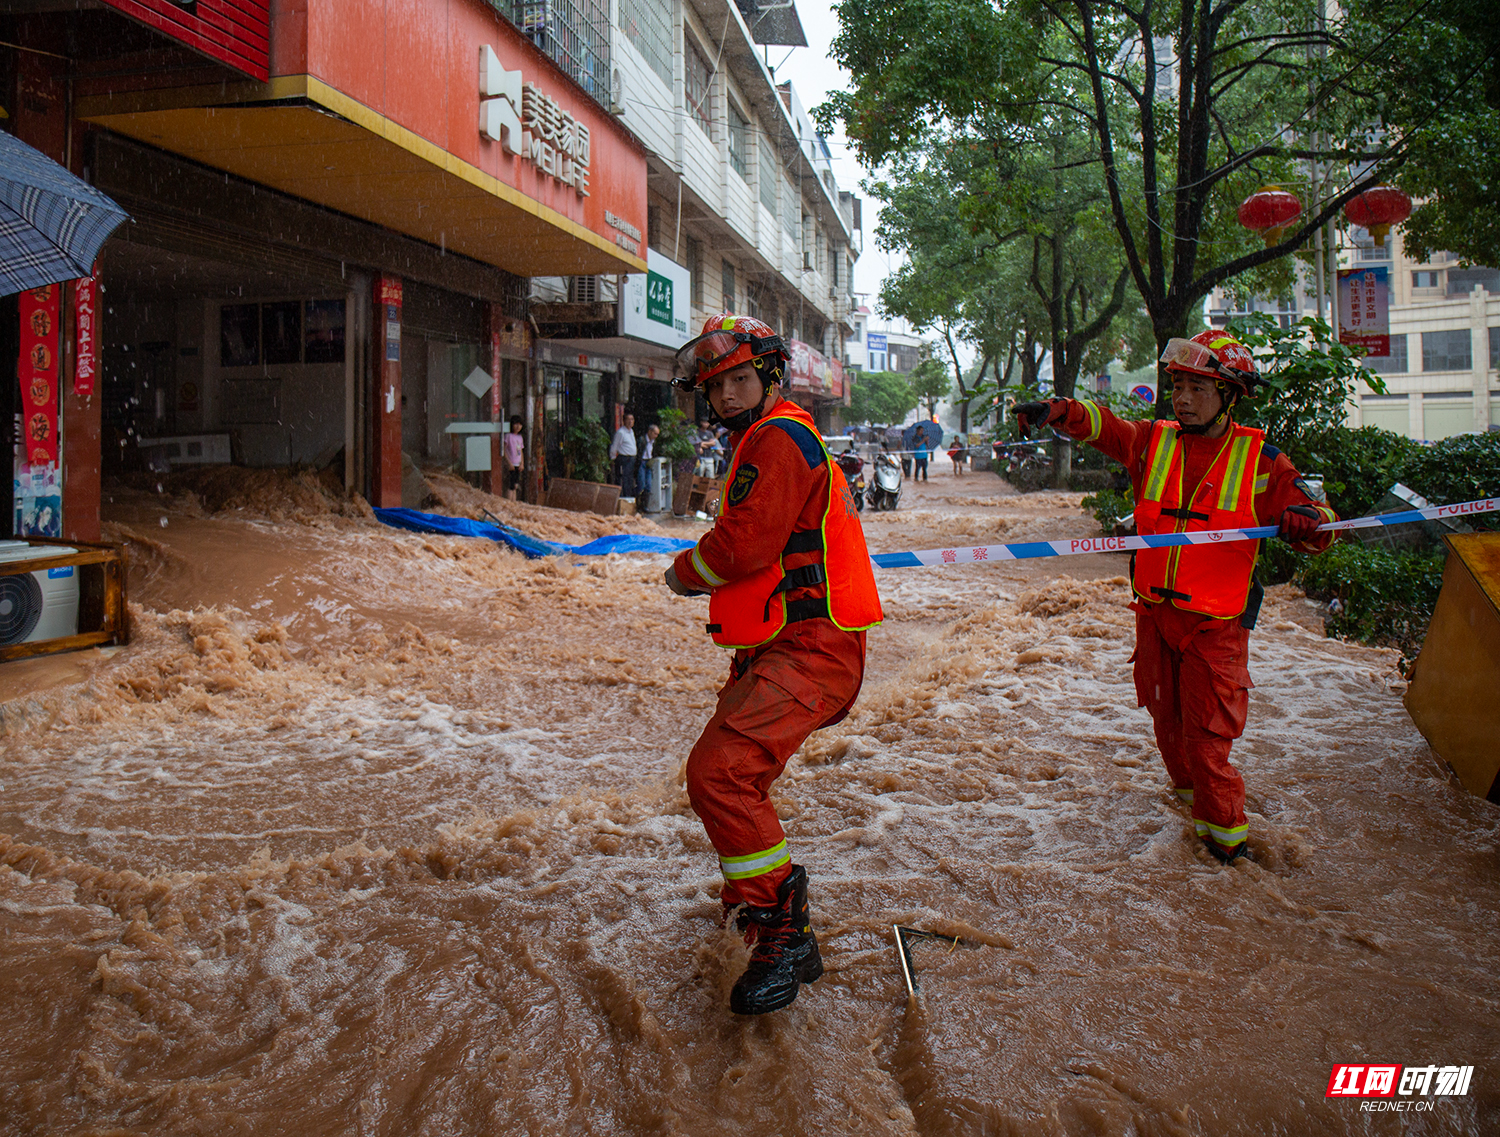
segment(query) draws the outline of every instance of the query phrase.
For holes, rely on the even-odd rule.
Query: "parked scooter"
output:
[[[902,483],[902,473],[900,464],[894,456],[882,451],[874,459],[874,480],[868,495],[872,508],[878,510],[894,510],[898,505]]]
[[[862,511],[865,503],[866,485],[863,473],[864,463],[852,449],[835,455],[835,460],[844,475],[857,510]]]

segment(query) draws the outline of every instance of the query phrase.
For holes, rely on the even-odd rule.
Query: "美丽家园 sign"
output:
[[[480,131],[483,136],[500,143],[505,151],[521,156],[566,185],[572,186],[580,197],[588,197],[591,154],[590,129],[561,107],[553,96],[541,90],[535,82],[523,83],[521,70],[504,70],[493,48],[484,44],[480,49],[479,74],[480,96]]]
[[[620,335],[675,349],[686,343],[689,338],[691,275],[687,269],[647,246],[648,273],[630,274],[624,278],[619,304],[618,331]]]

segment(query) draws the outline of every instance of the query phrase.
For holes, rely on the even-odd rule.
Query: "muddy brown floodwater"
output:
[[[1496,807],[1466,794],[1409,722],[1392,653],[1323,639],[1315,607],[1289,588],[1273,589],[1252,642],[1251,725],[1234,754],[1247,780],[1255,862],[1224,869],[1205,859],[1173,798],[1129,679],[1132,626],[1121,560],[1105,557],[878,573],[889,619],[870,636],[870,678],[852,717],[804,745],[775,790],[796,856],[806,866],[828,973],[787,1011],[751,1021],[730,1016],[725,1001],[745,952],[716,927],[717,864],[682,787],[682,761],[710,709],[727,662],[702,633],[706,602],[673,598],[659,582],[665,558],[528,561],[486,543],[397,533],[302,477],[115,492],[108,535],[131,543],[135,640],[127,648],[0,667],[0,1133],[57,1135],[878,1134],[1474,1134],[1500,1132],[1500,884]],[[891,514],[865,515],[872,551],[1069,536],[1094,530],[1072,494],[1005,495],[994,476],[937,474]],[[1398,1116],[1323,1096],[1336,1061],[1474,1066],[1470,1093]],[[540,535],[574,541],[651,521],[593,519],[501,503],[449,480],[437,487],[448,509],[487,507]],[[914,946],[921,997],[908,1008],[890,932],[894,922],[962,937]]]

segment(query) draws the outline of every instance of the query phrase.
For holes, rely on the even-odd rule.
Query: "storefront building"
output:
[[[837,188],[828,147],[788,82],[778,84],[761,55],[766,44],[806,46],[794,5],[752,10],[686,0],[617,0],[612,49],[612,109],[647,152],[647,215],[644,227],[623,233],[648,259],[648,273],[621,277],[540,275],[531,281],[531,312],[544,341],[562,407],[589,418],[598,412],[611,433],[630,412],[640,433],[679,397],[669,386],[674,351],[699,332],[706,317],[727,310],[763,318],[791,344],[792,356],[787,394],[812,412],[820,427],[837,434],[848,395],[842,356],[854,306],[851,294],[860,202]],[[679,409],[700,414],[707,410],[687,396]]]
[[[647,262],[625,234],[646,224],[645,153],[596,99],[608,67],[607,28],[534,24],[526,35],[520,7],[481,0],[415,0],[397,6],[352,0],[114,0],[94,10],[1,16],[0,72],[1,124],[115,198],[132,216],[100,254],[96,287],[64,286],[61,307],[61,532],[82,540],[98,534],[100,478],[113,470],[203,462],[331,467],[375,505],[402,505],[403,463],[449,462],[499,478],[497,424],[515,413],[527,423],[529,492],[539,490],[546,391],[526,299],[530,275],[643,273]],[[78,298],[90,299],[98,382],[78,385]],[[20,307],[0,308],[0,335],[13,335]]]

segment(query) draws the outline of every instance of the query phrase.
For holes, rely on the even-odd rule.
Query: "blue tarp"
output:
[[[579,546],[541,540],[510,526],[426,513],[404,508],[375,508],[374,512],[378,520],[393,527],[412,531],[489,539],[506,545],[533,559],[559,555],[580,555],[589,556],[624,553],[674,554],[693,546],[691,541],[634,534],[611,534]]]

